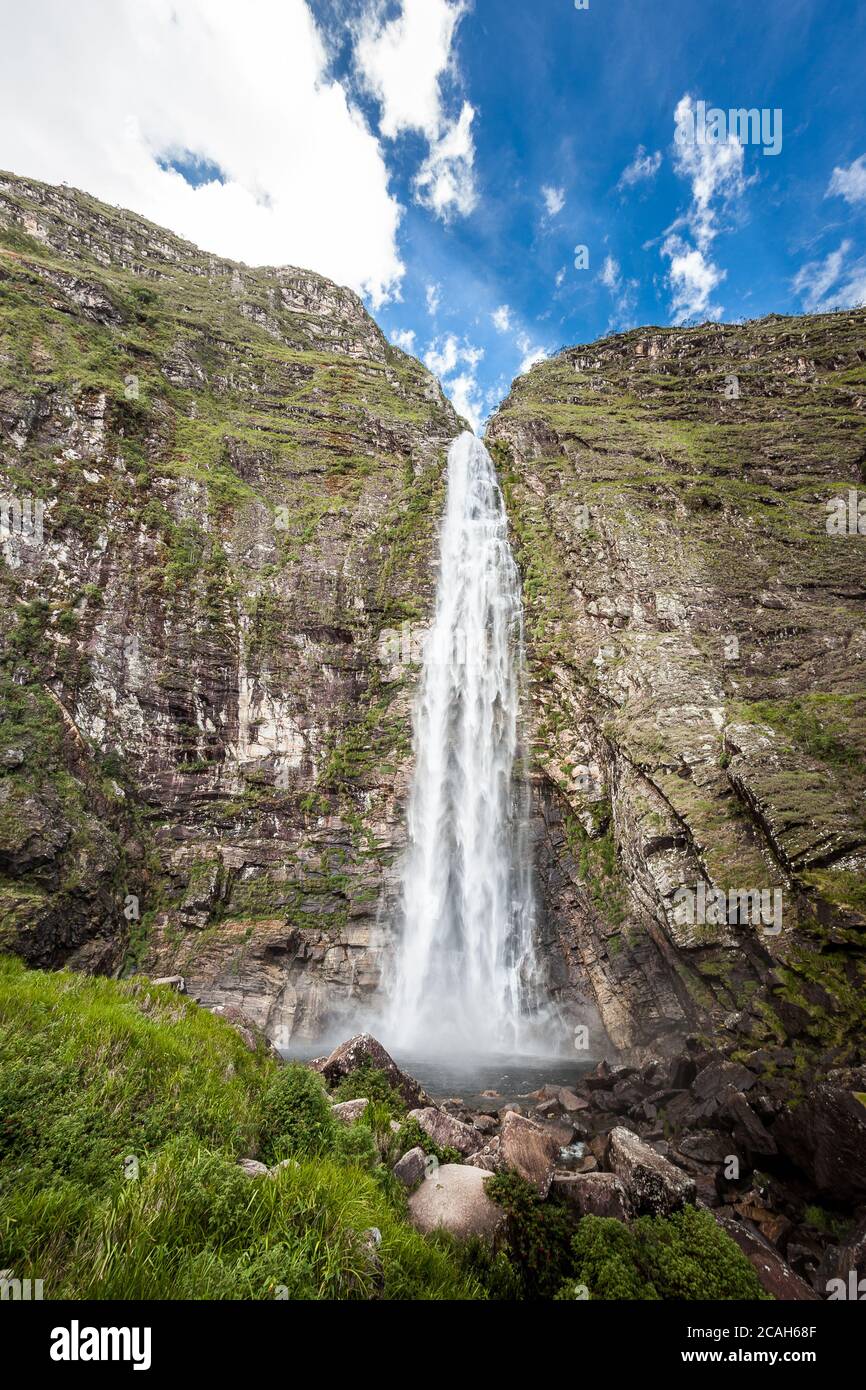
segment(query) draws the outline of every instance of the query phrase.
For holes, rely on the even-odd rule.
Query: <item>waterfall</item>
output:
[[[519,735],[519,712],[524,656],[520,578],[508,538],[504,502],[489,452],[473,434],[463,433],[450,447],[435,614],[423,651],[423,667],[414,719],[415,771],[408,811],[409,843],[402,876],[401,933],[385,1023],[387,1039],[415,1056],[452,1050],[507,1054],[535,1050],[537,971],[533,942],[535,902],[526,834],[527,782]]]

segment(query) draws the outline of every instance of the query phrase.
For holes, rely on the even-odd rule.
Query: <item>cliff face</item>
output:
[[[534,736],[538,850],[551,943],[567,960],[561,988],[588,980],[610,1038],[624,1048],[697,1029],[733,1044],[790,1044],[793,1065],[799,1049],[820,1047],[840,1059],[860,1045],[866,977],[866,608],[866,312],[686,330],[641,330],[564,352],[521,378],[488,427],[488,440],[503,476],[525,590]],[[755,900],[730,895],[763,888],[766,921],[756,920]]]
[[[379,982],[402,842],[419,638],[430,609],[445,450],[462,425],[425,368],[388,344],[355,295],[297,268],[251,270],[204,253],[159,228],[79,194],[0,174],[0,589],[0,945],[39,965],[183,975],[205,1005],[239,1005],[278,1041],[314,1035]],[[847,1061],[862,1030],[866,931],[866,609],[866,486],[866,312],[687,330],[643,330],[564,353],[522,377],[489,426],[524,576],[534,757],[535,849],[545,904],[544,947],[554,990],[571,1003],[588,995],[615,1046],[631,1049],[698,1029],[734,1046],[777,1045]]]
[[[380,962],[375,922],[400,849],[415,666],[405,632],[428,610],[445,449],[462,427],[433,377],[417,362],[388,344],[355,295],[310,272],[289,268],[253,270],[210,256],[153,225],[75,192],[0,174],[0,493],[8,505],[0,542],[2,717],[0,725],[0,944],[35,964],[115,971],[125,959],[158,974],[183,973],[204,1004],[239,1004],[278,1039],[317,1032],[324,1012],[376,986]]]

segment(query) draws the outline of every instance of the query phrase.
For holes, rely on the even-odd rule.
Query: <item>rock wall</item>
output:
[[[183,973],[190,991],[209,1006],[240,1005],[277,1040],[317,1033],[328,1015],[376,988],[381,962],[377,924],[401,846],[418,629],[431,603],[432,557],[446,447],[462,427],[434,378],[416,361],[388,344],[356,295],[312,273],[289,267],[253,270],[209,255],[141,219],[66,188],[53,188],[5,174],[0,177],[0,493],[9,505],[0,539],[2,718],[0,725],[0,943],[35,964],[112,971],[135,963],[156,975]]]
[[[564,990],[588,980],[611,1042],[633,1050],[698,1029],[730,1043],[793,1042],[793,1050],[848,1058],[862,1034],[866,928],[866,311],[798,319],[775,317],[743,325],[641,330],[564,351],[518,380],[487,429],[504,483],[526,595],[539,859],[551,941]],[[700,910],[700,888],[724,891],[726,912]],[[751,899],[730,895],[765,889],[766,921],[757,920]]]

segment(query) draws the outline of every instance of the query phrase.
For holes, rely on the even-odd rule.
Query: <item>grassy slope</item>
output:
[[[508,1219],[506,1250],[494,1258],[475,1243],[459,1249],[448,1237],[423,1238],[405,1222],[405,1194],[389,1172],[395,1156],[423,1138],[413,1124],[395,1139],[388,1121],[404,1109],[377,1073],[350,1078],[339,1087],[340,1099],[362,1091],[373,1098],[363,1121],[348,1129],[334,1120],[319,1078],[300,1066],[283,1066],[263,1053],[251,1054],[230,1025],[169,989],[135,978],[120,982],[62,972],[30,972],[16,959],[0,956],[0,1264],[21,1277],[42,1278],[48,1298],[193,1299],[346,1299],[454,1299],[574,1297],[575,1283],[586,1283],[596,1298],[756,1298],[761,1292],[749,1264],[707,1213],[691,1212],[671,1221],[637,1222],[632,1236],[617,1222],[589,1218],[576,1227],[566,1210],[542,1201],[514,1174],[495,1179]],[[247,1178],[237,1166],[237,1158],[257,1156],[270,1165],[290,1159],[275,1177]],[[377,1269],[363,1236],[372,1226],[381,1231]],[[138,1179],[126,1178],[124,1158],[138,1159]]]

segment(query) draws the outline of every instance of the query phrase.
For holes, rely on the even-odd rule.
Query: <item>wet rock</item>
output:
[[[782,1301],[814,1301],[820,1296],[795,1273],[773,1246],[752,1227],[716,1210],[713,1214],[719,1224],[738,1245],[752,1265],[763,1288],[775,1298]]]
[[[486,1195],[485,1186],[489,1175],[477,1168],[465,1164],[457,1165],[440,1165],[431,1176],[425,1179],[408,1200],[408,1213],[411,1224],[425,1234],[442,1229],[461,1240],[475,1236],[492,1242],[504,1224],[505,1212]]]
[[[831,1200],[840,1203],[866,1201],[866,1067],[836,1070],[814,1088],[798,1106],[781,1114],[774,1126],[773,1135],[782,1153],[804,1173],[817,1190]]]
[[[610,1133],[606,1154],[606,1165],[623,1183],[637,1211],[657,1215],[668,1215],[695,1200],[695,1184],[693,1180],[631,1132],[618,1126]]]

